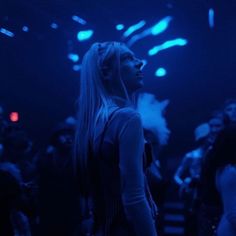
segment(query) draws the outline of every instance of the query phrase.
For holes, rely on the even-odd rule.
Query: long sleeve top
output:
[[[100,157],[105,161],[104,178],[105,180],[104,187],[109,198],[119,198],[121,203],[120,207],[123,209],[126,220],[132,225],[137,236],[153,236],[157,235],[151,209],[145,192],[145,177],[143,169],[143,161],[144,143],[143,130],[139,114],[134,110],[130,108],[120,108],[114,115],[110,121],[104,135],[101,134],[104,132],[104,125],[98,125],[96,132],[94,141],[95,145],[95,154],[99,155],[101,149]],[[101,145],[101,139],[103,135],[102,148]]]

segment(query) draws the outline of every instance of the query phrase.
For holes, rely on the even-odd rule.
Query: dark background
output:
[[[180,156],[192,147],[194,138],[193,130],[200,123],[206,121],[213,110],[219,109],[227,98],[235,97],[236,81],[235,75],[236,31],[236,1],[232,0],[211,1],[203,0],[163,0],[149,1],[141,0],[133,1],[57,0],[0,0],[0,26],[8,29],[15,33],[15,37],[11,38],[0,33],[0,102],[4,105],[6,112],[19,111],[21,122],[34,140],[41,144],[45,144],[50,131],[55,124],[75,112],[75,103],[78,93],[79,72],[72,69],[73,63],[67,57],[68,52],[75,52],[80,55],[80,59],[91,44],[96,41],[122,40],[122,33],[115,29],[115,24],[122,23],[127,27],[141,20],[146,20],[148,28],[167,15],[174,17],[169,27],[164,33],[155,37],[148,37],[136,43],[132,48],[137,55],[148,60],[148,64],[144,69],[146,82],[144,90],[155,94],[159,100],[170,99],[170,104],[166,115],[172,134],[169,145],[164,155],[170,156]],[[178,38],[185,38],[189,41],[186,46],[173,48],[163,51],[152,57],[147,57],[147,51],[155,45],[160,44],[167,40]],[[76,38],[77,31],[85,29],[93,29],[95,33],[90,40],[83,42],[78,42]],[[208,11],[211,6],[215,11],[215,28],[210,29],[208,23]],[[167,68],[167,76],[163,78],[154,77],[155,68],[162,67]],[[85,19],[88,23],[84,26],[77,23],[71,19],[71,15],[77,15]],[[58,23],[58,29],[52,29],[49,25],[53,22]],[[29,26],[29,32],[22,32],[23,25]]]

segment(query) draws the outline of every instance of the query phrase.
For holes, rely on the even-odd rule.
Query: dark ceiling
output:
[[[149,27],[166,16],[172,16],[173,20],[168,29],[162,34],[156,37],[148,37],[136,43],[132,48],[139,56],[148,60],[148,64],[145,68],[146,82],[144,91],[152,92],[160,99],[170,99],[170,104],[168,108],[167,117],[173,135],[170,142],[171,154],[180,153],[193,142],[193,130],[196,125],[205,121],[213,110],[219,109],[226,98],[235,97],[236,82],[235,78],[236,30],[235,24],[236,20],[236,3],[232,0],[217,1],[191,0],[165,0],[147,1],[143,0],[131,1],[102,1],[50,0],[46,1],[32,0],[9,0],[0,2],[0,26],[8,29],[15,33],[15,37],[10,38],[0,33],[0,59],[1,73],[0,102],[5,105],[7,112],[13,111],[19,111],[22,122],[33,138],[40,142],[44,142],[48,136],[48,132],[55,123],[74,113],[74,106],[78,91],[79,72],[72,70],[73,63],[67,57],[68,52],[77,52],[81,58],[89,45],[95,41],[122,40],[121,32],[116,31],[115,25],[122,22],[126,27],[136,23],[141,20],[146,20]],[[188,39],[188,44],[184,47],[177,47],[166,50],[153,57],[148,57],[147,52],[153,46],[179,37]],[[85,29],[94,29],[94,36],[86,42],[78,42],[76,38],[77,31]],[[215,29],[210,29],[208,23],[208,10],[212,7],[215,11]],[[155,68],[162,67],[167,68],[167,76],[163,78],[154,77]],[[71,19],[71,15],[77,15],[85,19],[88,23],[84,26],[77,23]],[[53,29],[49,26],[53,22],[58,23],[58,29]],[[29,32],[22,32],[23,25],[29,26]]]

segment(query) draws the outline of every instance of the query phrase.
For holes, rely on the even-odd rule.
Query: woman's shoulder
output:
[[[130,107],[121,107],[123,108],[119,108],[116,110],[115,111],[111,122],[111,126],[119,133],[121,133],[129,127],[133,129],[139,130],[142,129],[142,123],[141,118],[139,114],[134,108]]]
[[[117,108],[116,115],[116,117],[120,117],[120,118],[124,119],[128,120],[126,119],[137,117],[137,119],[140,119],[140,115],[134,108],[130,107],[123,107],[121,108]]]

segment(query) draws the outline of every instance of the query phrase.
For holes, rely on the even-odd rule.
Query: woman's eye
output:
[[[124,55],[122,59],[122,60],[126,61],[127,60],[133,60],[134,58],[134,56],[132,55],[126,54],[128,55]]]

